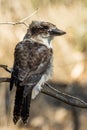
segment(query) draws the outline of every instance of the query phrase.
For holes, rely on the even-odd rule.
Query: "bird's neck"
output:
[[[47,37],[35,36],[34,36],[29,39],[35,40],[33,41],[40,43],[38,44],[42,44],[48,47],[48,48],[52,48],[52,43],[51,45],[52,39],[53,38]]]

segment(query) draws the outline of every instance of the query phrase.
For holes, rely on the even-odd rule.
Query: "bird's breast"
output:
[[[52,64],[53,58],[51,58],[50,63],[44,74],[42,76],[40,80],[33,89],[32,94],[32,99],[33,99],[38,95],[42,88],[42,84],[44,87],[44,83],[49,80],[52,76],[53,71],[53,67]]]

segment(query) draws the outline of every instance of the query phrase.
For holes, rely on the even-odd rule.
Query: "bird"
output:
[[[20,119],[24,124],[27,124],[29,119],[29,115],[31,100],[35,98],[40,92],[46,82],[51,78],[53,71],[53,52],[52,43],[51,43],[54,38],[54,37],[59,36],[66,34],[66,32],[59,29],[53,24],[49,22],[39,21],[32,21],[28,28],[26,33],[22,41],[17,44],[15,48],[14,57],[13,72],[12,70],[10,85],[10,91],[12,90],[14,85],[16,86],[16,90],[14,106],[13,115],[13,121],[15,125]]]

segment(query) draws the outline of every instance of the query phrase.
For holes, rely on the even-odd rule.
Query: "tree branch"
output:
[[[52,86],[47,83],[45,83],[45,86],[49,87],[51,90],[54,90],[51,92],[49,90],[46,89],[45,91],[43,88],[42,93],[43,93],[50,96],[53,97],[67,104],[71,105],[72,106],[80,107],[80,108],[87,108],[87,103],[84,101],[78,98],[65,93],[58,90],[54,88]],[[54,91],[54,92],[53,92]]]
[[[0,83],[6,82],[10,82],[10,78],[4,77],[5,78],[0,78]]]
[[[45,83],[45,85],[46,87],[45,86],[44,89],[41,90],[41,94],[42,93],[49,96],[59,100],[63,102],[72,106],[75,106],[81,108],[87,108],[87,103],[84,101],[76,97],[70,95],[62,92],[58,90],[57,90],[47,83]],[[7,71],[7,72],[11,73],[12,71],[10,68],[9,70],[7,65],[0,65],[0,67],[1,67]],[[10,82],[10,78],[4,77],[5,78],[0,78],[0,83],[5,82]],[[53,91],[52,92],[46,89],[47,86],[49,88],[51,88],[49,89]]]
[[[3,24],[16,25],[21,24],[27,26],[25,27],[29,27],[28,24],[25,23],[26,19],[27,20],[37,13],[38,9],[38,7],[32,14],[24,18],[17,22],[0,22],[1,26],[2,24],[5,25]]]

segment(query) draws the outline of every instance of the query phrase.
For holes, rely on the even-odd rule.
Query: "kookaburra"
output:
[[[14,83],[16,87],[16,92],[14,109],[13,116],[13,120],[15,124],[17,123],[20,118],[23,122],[25,124],[27,123],[29,115],[29,111],[31,99],[33,99],[38,95],[42,88],[42,87],[47,80],[51,77],[52,73],[53,65],[52,67],[53,55],[53,51],[52,47],[51,42],[55,36],[59,36],[65,34],[65,32],[61,30],[60,30],[54,25],[48,22],[37,21],[33,21],[29,26],[29,27],[22,41],[17,44],[15,49],[14,58],[13,73],[12,71],[10,86],[10,90],[12,90],[13,86]]]

